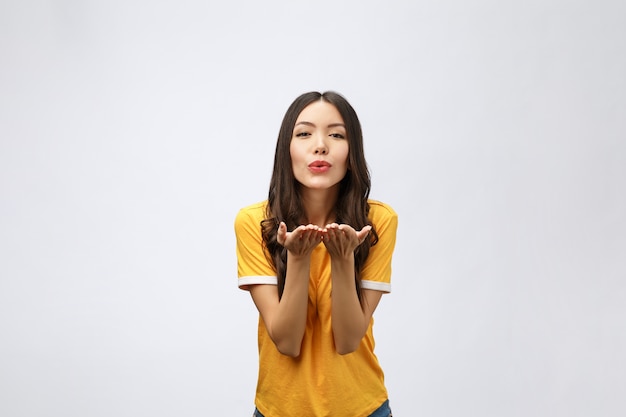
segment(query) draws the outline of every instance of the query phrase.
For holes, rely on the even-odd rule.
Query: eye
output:
[[[339,133],[333,133],[329,135],[332,137],[338,139],[345,139],[345,136],[343,134]]]
[[[310,136],[310,133],[309,133],[305,131],[306,132],[300,132],[295,134],[296,137],[300,137],[301,138]]]

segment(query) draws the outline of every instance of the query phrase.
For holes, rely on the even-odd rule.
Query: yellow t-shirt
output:
[[[299,357],[294,358],[281,354],[274,345],[260,317],[258,326],[259,370],[255,406],[267,417],[366,417],[379,407],[387,398],[383,372],[374,353],[373,318],[357,350],[347,355],[339,355],[335,350],[331,324],[331,276],[330,257],[324,245],[320,244],[313,251],[311,258],[308,307],[306,328]],[[237,240],[238,284],[243,290],[254,284],[277,284],[276,274],[263,249],[260,223],[266,216],[266,201],[242,208],[235,218],[235,231]],[[380,239],[371,249],[361,274],[361,288],[390,293],[391,263],[396,237],[397,215],[391,207],[371,199],[369,217]]]

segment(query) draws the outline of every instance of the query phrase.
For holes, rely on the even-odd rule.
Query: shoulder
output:
[[[244,207],[239,210],[236,216],[236,222],[247,221],[256,221],[260,222],[266,218],[266,214],[267,200],[259,202]]]
[[[369,206],[370,206],[369,217],[370,219],[375,225],[380,222],[387,222],[391,220],[397,220],[398,215],[392,207],[388,204],[375,200],[368,200]]]
[[[249,205],[240,209],[235,218],[234,225],[237,235],[250,234],[255,235],[260,234],[260,224],[266,217],[266,212],[267,200]]]

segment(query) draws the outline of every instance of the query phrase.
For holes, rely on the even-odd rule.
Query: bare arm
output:
[[[354,282],[355,273],[354,268],[354,250],[367,236],[370,230],[369,225],[357,232],[348,225],[327,225],[327,236],[324,241],[331,256],[332,284],[332,327],[336,350],[340,354],[349,354],[357,349],[368,328],[372,316],[382,296],[382,292],[370,290],[362,290],[363,298],[363,304],[359,301]]]
[[[250,288],[250,292],[255,304],[261,315],[270,337],[279,351],[283,354],[293,357],[299,356],[306,325],[306,319],[308,303],[308,292],[310,269],[310,261],[311,251],[321,242],[321,228],[311,225],[299,227],[292,232],[287,232],[285,224],[281,223],[278,233],[278,242],[288,249],[287,262],[287,267],[284,291],[280,300],[276,285],[255,285]]]

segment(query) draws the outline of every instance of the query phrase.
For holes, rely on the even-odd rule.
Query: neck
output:
[[[306,217],[305,220],[307,223],[316,225],[320,227],[324,227],[327,225],[336,221],[335,205],[337,201],[339,188],[335,187],[328,189],[321,190],[304,188],[301,189],[301,194],[303,201],[304,213]]]

